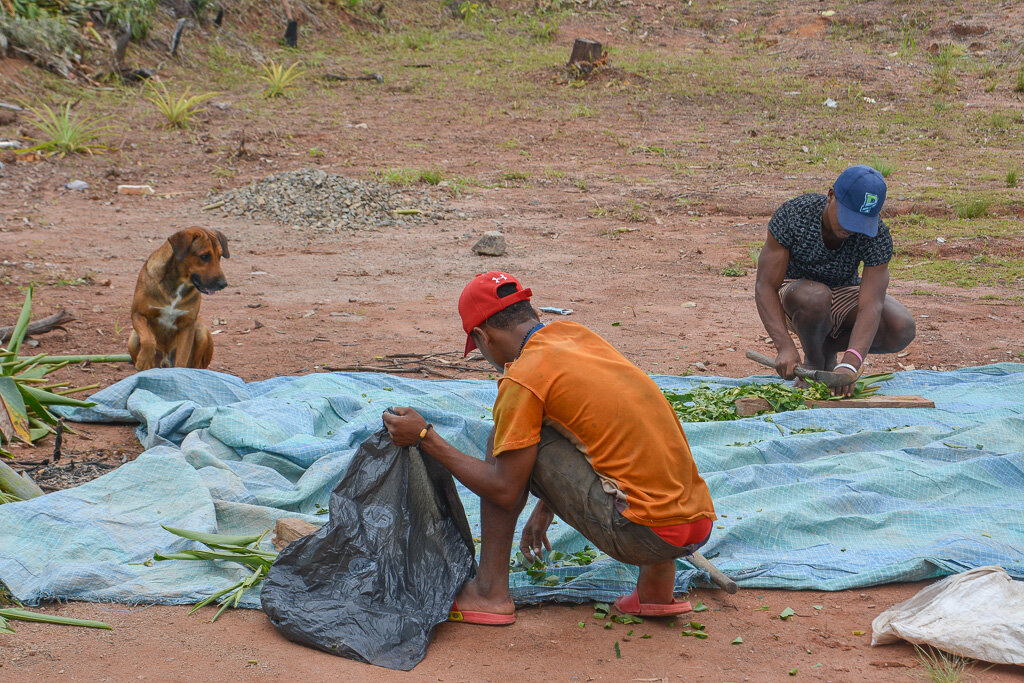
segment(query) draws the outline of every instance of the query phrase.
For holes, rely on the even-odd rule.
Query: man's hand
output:
[[[834,396],[841,396],[848,397],[852,396],[856,388],[856,380],[859,376],[859,373],[854,372],[845,366],[834,370],[835,374],[839,374],[850,377],[849,378],[850,383],[839,387],[833,387],[831,391]]]
[[[792,348],[785,349],[779,352],[775,360],[775,368],[777,372],[783,379],[790,380],[795,377],[795,370],[800,362],[800,355],[794,345]]]
[[[396,414],[392,414],[387,412],[383,413],[383,421],[394,444],[399,447],[414,446],[420,441],[420,434],[427,425],[426,421],[420,414],[410,407],[399,407],[393,409]]]
[[[527,561],[532,564],[536,560],[540,560],[542,556],[542,548],[551,551],[551,545],[546,533],[553,519],[553,514],[543,501],[538,501],[530,517],[524,526],[521,536],[520,549]]]

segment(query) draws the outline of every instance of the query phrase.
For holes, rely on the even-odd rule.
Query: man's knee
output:
[[[798,324],[803,321],[809,322],[830,319],[832,295],[831,289],[826,285],[816,282],[804,280],[794,284],[785,296],[784,305],[791,318]]]
[[[884,342],[885,348],[879,351],[883,353],[895,353],[904,349],[913,341],[916,336],[916,324],[913,318],[908,314],[904,314],[894,317],[894,319],[888,322]]]

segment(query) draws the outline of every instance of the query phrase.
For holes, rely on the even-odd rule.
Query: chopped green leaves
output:
[[[692,612],[702,612],[707,610],[709,608],[699,599],[693,607]]]
[[[787,620],[795,615],[795,611],[789,607],[787,607],[780,613],[779,618],[782,620]]]
[[[736,400],[742,398],[760,398],[767,402],[771,409],[765,412],[784,412],[807,408],[807,400],[836,400],[848,397],[831,395],[831,390],[822,383],[810,381],[808,388],[800,389],[777,382],[751,384],[713,389],[705,384],[683,393],[667,393],[666,398],[683,422],[725,421],[739,419],[735,404]],[[857,380],[852,398],[861,398],[873,395],[879,390],[877,385],[894,377],[890,373],[864,376]],[[791,431],[791,435],[827,431],[821,427],[808,426]],[[781,425],[775,425],[781,434],[786,434]]]
[[[616,654],[616,658],[621,658],[621,651],[620,646],[618,641],[616,641],[614,645],[614,649]]]
[[[743,643],[743,639],[741,636],[737,636],[730,644],[735,645],[741,644]]]

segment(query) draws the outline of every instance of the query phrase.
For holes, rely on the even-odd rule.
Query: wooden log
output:
[[[856,399],[850,398],[835,400],[810,400],[806,402],[810,408],[935,408],[934,402],[921,396],[909,395],[898,396],[890,395],[875,395]]]
[[[869,397],[853,399],[849,398],[834,400],[808,400],[807,404],[809,408],[935,408],[934,402],[923,397],[911,395],[896,396],[890,395],[875,395]],[[771,405],[764,399],[757,397],[743,397],[735,400],[736,413],[741,417],[753,416],[761,412],[771,410]]]
[[[581,39],[577,38],[574,42],[568,65],[579,63],[593,63],[599,61],[603,54],[603,48],[601,43],[586,39]]]
[[[771,410],[771,405],[764,399],[757,397],[742,397],[737,399],[734,403],[737,415],[741,417],[747,417],[755,415],[761,412]]]
[[[292,541],[301,538],[317,531],[321,527],[298,518],[279,518],[276,522],[273,543],[279,552]]]
[[[65,310],[61,309],[56,313],[34,322],[30,322],[26,330],[26,336],[44,333],[56,329],[63,329],[63,324],[76,319],[74,315]],[[5,326],[0,328],[0,343],[4,343],[10,339],[14,328]]]

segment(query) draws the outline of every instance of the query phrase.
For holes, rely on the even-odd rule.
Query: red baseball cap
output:
[[[477,347],[470,332],[498,312],[517,302],[530,300],[533,291],[523,287],[517,279],[508,273],[493,271],[477,275],[466,285],[459,298],[458,308],[467,337],[464,356]],[[498,297],[497,288],[507,284],[515,284],[516,292],[503,297]]]

